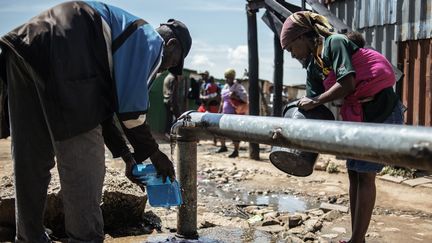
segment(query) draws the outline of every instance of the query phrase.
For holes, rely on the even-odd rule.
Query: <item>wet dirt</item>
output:
[[[224,199],[229,199],[236,202],[237,205],[262,205],[269,206],[273,208],[279,212],[300,212],[304,211],[308,209],[314,208],[319,206],[317,203],[309,201],[304,198],[288,194],[289,193],[279,193],[259,192],[260,194],[245,190],[245,188],[232,188],[235,187],[231,184],[226,184],[219,188],[217,184],[205,179],[198,179],[198,189],[201,193],[205,193],[210,196],[213,196]]]
[[[348,239],[350,235],[350,221],[349,214],[342,214],[329,221],[323,219],[323,215],[317,209],[322,202],[332,203],[343,206],[348,206],[348,179],[343,167],[345,163],[330,156],[321,156],[320,160],[328,160],[340,166],[342,173],[332,174],[317,170],[310,176],[302,178],[289,176],[279,171],[270,164],[268,158],[269,146],[261,146],[261,161],[248,160],[247,143],[241,143],[240,157],[235,159],[226,158],[232,148],[231,143],[227,144],[230,150],[228,153],[218,154],[214,152],[218,149],[209,141],[201,141],[198,147],[198,224],[200,237],[197,242],[275,242],[296,239],[303,241],[312,237],[318,242],[336,242],[341,239]],[[419,187],[413,188],[402,185],[377,180],[377,200],[366,242],[432,242],[432,189]],[[156,217],[150,222],[142,222],[135,226],[117,230],[117,234],[107,230],[106,242],[122,243],[126,242],[186,242],[194,242],[175,238],[176,222],[176,209],[154,208],[146,204],[145,212],[152,212]],[[111,158],[108,151],[106,164],[108,176],[113,179],[105,186],[119,193],[128,192],[143,196],[138,187],[129,186],[123,175],[124,165],[121,160]],[[13,195],[12,164],[10,157],[10,140],[0,140],[0,186],[2,195]],[[245,209],[260,206],[256,211],[263,211],[261,216],[268,221],[273,220],[268,215],[274,213],[281,214],[275,219],[280,223],[274,227],[285,226],[278,232],[263,231],[269,226],[252,225],[247,221],[257,213]],[[286,227],[288,217],[308,210],[311,212],[300,226],[293,228]],[[322,222],[321,229],[309,235],[293,231],[307,228],[307,223],[317,219]],[[166,154],[170,154],[170,143],[160,139],[161,148]],[[50,188],[58,188],[55,179]],[[150,223],[157,223],[157,226],[149,227]]]

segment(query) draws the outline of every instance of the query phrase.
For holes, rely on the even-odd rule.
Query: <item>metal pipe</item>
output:
[[[285,19],[293,13],[290,11],[281,4],[278,2],[274,0],[264,0],[266,7],[272,8],[271,9],[279,14],[285,18]]]
[[[197,141],[194,135],[186,132],[177,126],[175,132],[176,130],[177,164],[177,177],[179,181],[181,189],[183,204],[179,207],[177,215],[177,236],[188,239],[198,239],[197,226]]]
[[[386,164],[428,170],[432,170],[432,128],[396,125],[332,121],[310,120],[300,120],[283,118],[206,113],[190,113],[190,123],[195,124],[195,128],[188,128],[200,133],[204,132],[233,139],[299,149],[307,151],[332,154],[345,157],[379,162]]]
[[[250,10],[246,4],[246,9],[248,29],[248,50],[249,56],[248,58],[249,66],[248,70],[249,74],[249,114],[254,115],[259,115],[259,106],[260,102],[258,77],[259,79],[258,70],[259,66],[258,61],[258,48],[257,31],[257,27],[256,14],[257,10]],[[259,160],[259,145],[257,144],[249,143],[249,157],[252,159]]]
[[[273,106],[273,116],[278,117],[282,116],[282,109],[283,75],[283,51],[280,44],[280,40],[278,35],[274,33],[274,88],[273,93],[274,91]]]
[[[386,164],[428,170],[432,170],[432,128],[396,125],[346,122],[314,120],[300,120],[284,118],[252,116],[192,112],[191,111],[183,114],[171,129],[171,137],[177,141],[177,177],[181,185],[184,204],[180,206],[177,216],[177,235],[190,239],[198,238],[197,229],[197,152],[196,139],[199,134],[206,133],[252,142],[288,147],[315,152],[326,153],[360,159],[374,161]]]
[[[340,33],[345,33],[349,31],[351,31],[351,27],[346,24],[340,19],[333,14],[327,7],[318,0],[306,0],[306,2],[310,5],[312,9],[321,15],[325,16],[328,20],[333,26],[335,30],[336,30]]]

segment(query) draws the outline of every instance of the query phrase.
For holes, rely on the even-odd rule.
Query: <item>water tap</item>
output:
[[[179,128],[182,127],[194,127],[196,126],[195,122],[192,122],[192,118],[191,118],[190,114],[196,111],[191,110],[184,113],[179,117],[178,117],[176,122],[175,122],[171,128],[171,137],[177,134]]]

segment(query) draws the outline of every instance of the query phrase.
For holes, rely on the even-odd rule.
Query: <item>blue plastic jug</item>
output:
[[[147,186],[146,187],[149,202],[152,207],[163,207],[178,206],[182,204],[182,200],[179,183],[175,179],[173,183],[167,178],[164,184],[161,177],[157,178],[157,172],[152,163],[139,164],[137,164],[133,167],[132,174],[140,181]]]

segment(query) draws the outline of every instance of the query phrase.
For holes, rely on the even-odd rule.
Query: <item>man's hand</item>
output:
[[[305,97],[304,97],[300,99],[297,104],[298,107],[304,110],[310,110],[320,105],[316,99]]]
[[[171,182],[173,182],[175,178],[175,171],[173,165],[173,164],[166,155],[159,150],[157,150],[154,154],[150,156],[150,158],[157,171],[159,177],[161,175],[164,183],[166,181],[166,177],[170,177]]]
[[[136,162],[132,154],[130,153],[122,157],[123,161],[124,159],[125,165],[125,176],[132,182],[136,184],[144,191],[145,191],[145,189],[143,183],[136,179],[137,178],[132,175],[133,166],[136,165]]]

